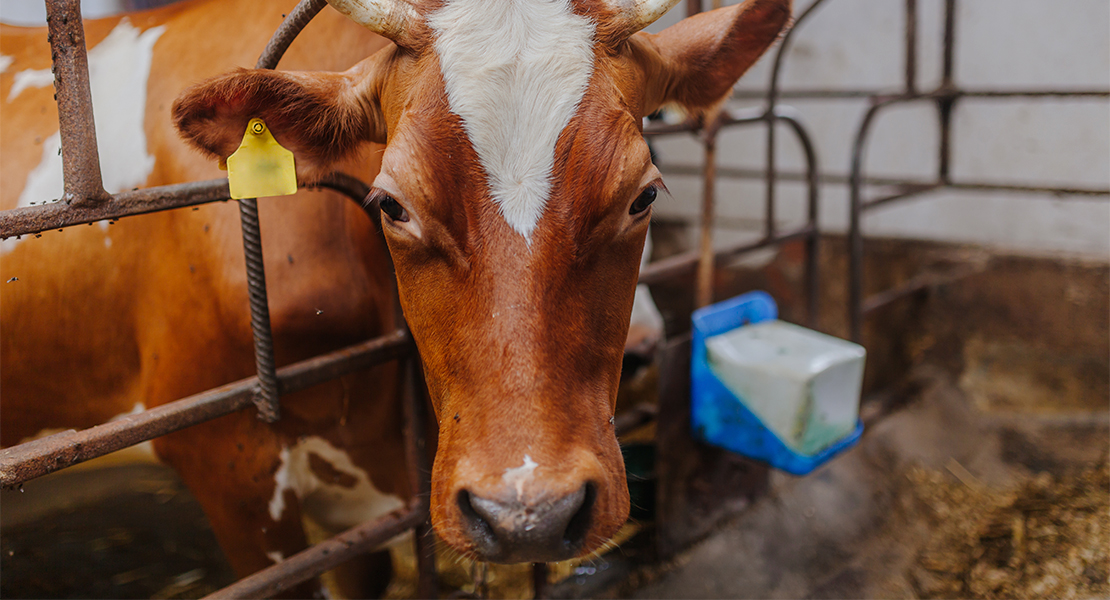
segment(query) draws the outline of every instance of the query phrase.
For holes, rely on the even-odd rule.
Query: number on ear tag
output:
[[[249,122],[240,146],[226,161],[230,191],[230,195],[234,199],[289,195],[297,192],[297,186],[293,154],[279,144],[261,119],[253,118]]]

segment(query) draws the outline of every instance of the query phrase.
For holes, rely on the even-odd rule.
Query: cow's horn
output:
[[[619,40],[625,39],[653,23],[680,1],[678,0],[604,0],[615,13],[612,30],[615,37]]]
[[[412,32],[421,18],[420,14],[406,0],[326,0],[332,7],[364,27],[387,38],[404,47],[411,47],[413,40]]]

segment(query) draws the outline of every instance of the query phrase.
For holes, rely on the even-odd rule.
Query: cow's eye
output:
[[[407,222],[409,219],[407,212],[394,198],[385,194],[381,194],[377,199],[381,211],[387,215],[391,220],[399,222]]]
[[[641,192],[641,193],[632,204],[629,211],[629,214],[634,215],[645,211],[656,199],[658,191],[655,185],[650,185]]]

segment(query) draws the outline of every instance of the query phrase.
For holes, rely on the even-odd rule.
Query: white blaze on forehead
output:
[[[590,19],[573,14],[568,0],[451,0],[429,17],[429,24],[436,32],[435,50],[438,54],[451,110],[463,119],[463,125],[489,179],[490,193],[509,225],[528,240],[542,214],[550,192],[555,145],[561,132],[572,118],[586,90],[594,65],[593,45],[595,25]]]
[[[503,482],[508,486],[515,488],[518,499],[522,497],[524,485],[530,482],[534,479],[534,471],[538,464],[531,459],[529,455],[525,455],[523,463],[520,467],[506,469],[502,477]]]
[[[140,31],[124,18],[102,42],[88,51],[90,83],[104,189],[113,193],[143,185],[154,168],[155,158],[147,152],[144,123],[148,81],[151,67],[154,44],[166,29],[162,26]],[[16,207],[30,206],[61,198],[64,191],[59,133],[55,133],[43,142],[41,163],[29,173]],[[11,102],[20,93],[32,85],[52,85],[53,77],[48,70],[18,72],[7,100]],[[10,252],[18,242],[13,238],[0,243],[0,255]]]

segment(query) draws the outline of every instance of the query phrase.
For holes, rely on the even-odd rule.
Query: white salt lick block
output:
[[[848,435],[857,425],[863,371],[866,352],[862,346],[779,320],[769,320],[745,326],[706,339],[708,363],[716,376],[785,444],[800,455],[813,455]]]

